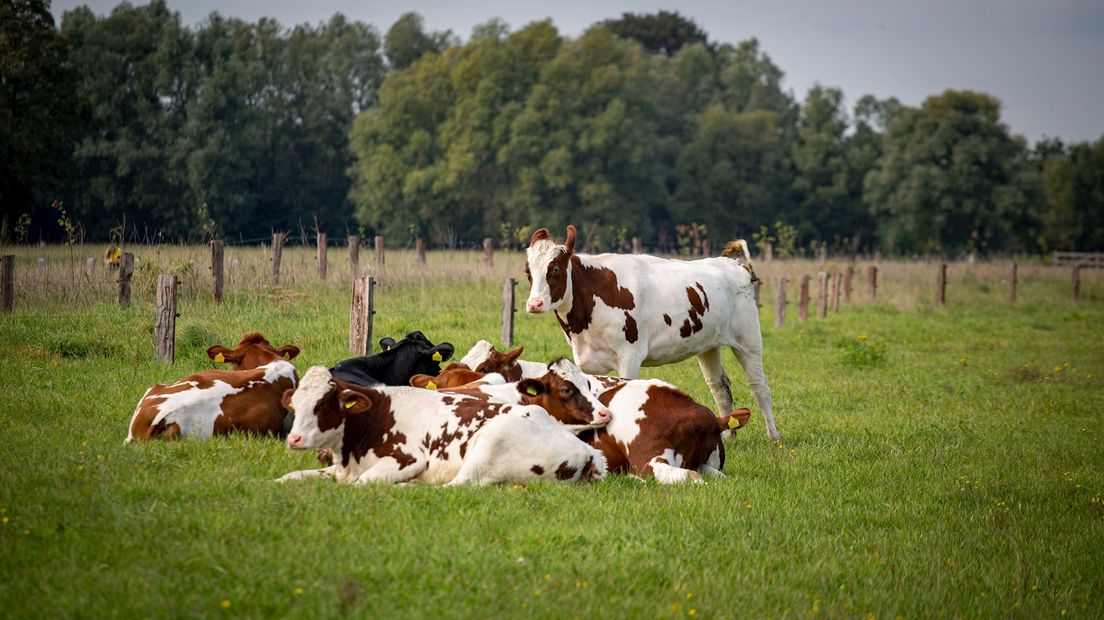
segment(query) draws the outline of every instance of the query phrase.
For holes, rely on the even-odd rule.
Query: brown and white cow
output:
[[[335,461],[330,467],[288,473],[280,482],[332,474],[339,482],[368,483],[400,483],[414,481],[457,484],[488,484],[502,482],[524,482],[539,478],[570,481],[584,481],[604,477],[606,466],[601,453],[578,440],[538,406],[497,403],[480,393],[454,393],[404,387],[365,387],[335,379],[325,367],[317,366],[307,371],[297,390],[284,392],[284,405],[295,411],[295,421],[286,443],[290,450],[331,450]]]
[[[140,439],[189,437],[200,439],[237,432],[279,435],[283,432],[285,413],[281,400],[284,390],[295,387],[297,378],[294,366],[288,361],[298,355],[299,348],[291,344],[276,349],[259,332],[246,333],[234,350],[219,345],[208,348],[208,356],[217,363],[231,363],[236,370],[210,370],[189,375],[170,385],[158,384],[148,389],[138,404],[132,417],[126,442]]]
[[[611,473],[629,473],[641,476],[653,476],[663,484],[701,480],[701,474],[720,475],[724,463],[723,432],[743,427],[748,420],[749,410],[742,407],[721,418],[672,385],[658,380],[630,380],[604,376],[590,376],[590,389],[612,413],[612,421],[598,429],[578,432],[580,439],[601,450],[605,456]],[[505,357],[488,345],[470,360],[481,368],[495,372],[504,371]],[[570,428],[579,430],[578,420],[552,412],[553,416]],[[525,362],[525,374],[536,375],[534,362]],[[523,363],[515,358],[510,364]]]
[[[763,368],[759,310],[755,301],[750,257],[743,241],[729,243],[724,257],[688,261],[664,259],[652,256],[611,254],[587,255],[574,253],[576,229],[568,225],[566,243],[557,245],[545,227],[534,232],[527,253],[525,271],[532,285],[526,308],[529,313],[554,312],[571,347],[575,361],[584,372],[602,375],[614,370],[623,378],[636,379],[641,367],[674,363],[695,355],[720,412],[733,410],[730,382],[722,366],[722,347],[729,347],[742,365],[750,388],[763,414],[770,440],[781,439],[773,418],[771,394]],[[730,257],[739,252],[741,261]]]

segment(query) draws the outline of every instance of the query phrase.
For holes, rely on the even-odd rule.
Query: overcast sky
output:
[[[498,16],[514,30],[534,20],[550,18],[562,34],[575,36],[597,21],[630,12],[676,10],[697,22],[714,41],[735,42],[757,36],[763,49],[786,74],[785,85],[800,100],[814,82],[843,89],[850,107],[862,94],[896,98],[914,106],[948,88],[984,90],[1003,102],[1003,118],[1012,130],[1034,141],[1044,136],[1063,138],[1066,142],[1094,140],[1104,135],[1104,0],[819,0],[638,2],[593,0],[530,2],[516,0],[409,0],[405,2],[329,0],[167,0],[189,26],[200,23],[213,11],[253,21],[263,16],[274,17],[286,26],[305,22],[319,23],[339,11],[352,19],[374,24],[382,34],[405,11],[421,12],[430,30],[450,29],[466,40],[474,25]],[[54,0],[53,11],[58,20],[66,10],[86,3],[98,14],[108,13],[117,0]]]

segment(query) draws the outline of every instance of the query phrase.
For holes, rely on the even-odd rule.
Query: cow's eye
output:
[[[550,275],[553,276],[557,276],[560,274],[560,270],[559,266],[553,266],[550,270]]]
[[[573,386],[566,386],[560,388],[560,392],[562,396],[570,396],[574,394],[576,390]]]

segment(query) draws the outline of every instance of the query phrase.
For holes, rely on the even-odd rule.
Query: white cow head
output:
[[[366,395],[335,380],[328,369],[322,366],[314,366],[308,370],[295,390],[286,390],[283,395],[283,403],[286,409],[294,413],[294,422],[287,439],[287,448],[294,450],[301,450],[321,448],[339,449],[344,432],[346,419],[350,415],[362,413],[371,407],[371,402]]]
[[[533,234],[526,258],[525,273],[531,284],[531,290],[526,306],[526,311],[532,313],[541,313],[558,309],[570,295],[571,287],[571,258],[574,253],[576,230],[573,225],[568,225],[566,243],[560,246],[551,238],[547,228],[541,228]]]

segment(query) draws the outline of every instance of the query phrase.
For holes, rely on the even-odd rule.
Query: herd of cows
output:
[[[543,227],[532,236],[524,267],[532,288],[525,308],[532,313],[554,312],[571,346],[574,360],[558,359],[546,364],[521,360],[522,348],[500,353],[487,341],[478,341],[459,362],[440,367],[455,354],[453,344],[434,344],[419,331],[398,340],[382,338],[380,354],[347,359],[330,368],[314,365],[300,379],[291,361],[301,352],[295,345],[273,346],[258,332],[246,334],[234,349],[212,345],[207,356],[234,369],[196,372],[170,385],[155,385],[138,401],[126,440],[181,437],[204,438],[237,432],[281,436],[290,450],[314,450],[323,468],[288,473],[281,481],[328,475],[345,482],[469,484],[523,483],[536,479],[588,482],[612,473],[651,477],[662,483],[680,483],[724,474],[723,435],[748,423],[748,408],[733,409],[730,384],[721,364],[722,347],[730,347],[743,367],[772,441],[779,439],[762,362],[762,342],[753,287],[755,273],[743,241],[730,243],[723,256],[688,262],[641,255],[575,254],[575,229],[569,225],[565,242],[557,243]],[[673,363],[696,355],[721,417],[669,383],[636,379],[641,366]],[[616,370],[618,377],[599,374]]]

